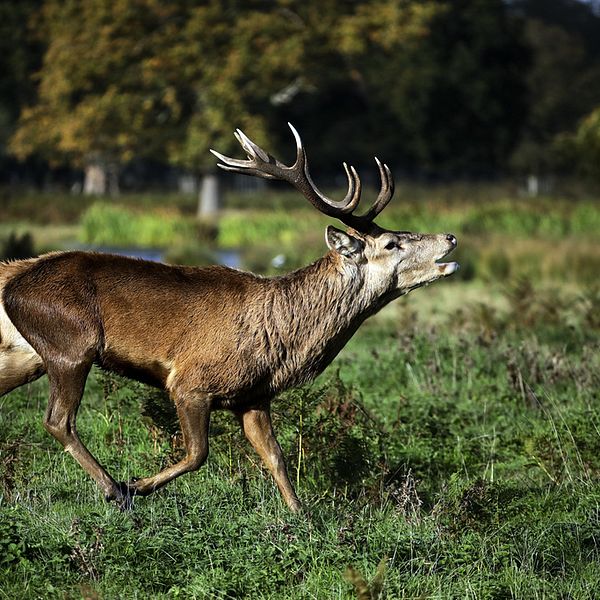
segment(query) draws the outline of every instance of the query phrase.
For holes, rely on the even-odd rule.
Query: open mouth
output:
[[[439,262],[439,259],[443,258],[451,253],[454,248],[450,250],[436,259],[435,265],[443,276],[448,276],[456,272],[460,267],[459,263],[455,261],[451,262]]]
[[[453,262],[444,263],[440,263],[436,262],[436,265],[444,277],[452,274],[456,272],[460,267],[458,262],[453,261]]]

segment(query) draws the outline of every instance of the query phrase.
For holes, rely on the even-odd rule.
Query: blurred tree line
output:
[[[337,172],[342,158],[361,165],[377,153],[406,175],[432,177],[486,177],[511,172],[540,174],[563,171],[600,177],[600,15],[597,2],[570,0],[177,0],[0,0],[0,170],[5,180],[26,170],[44,173],[47,168],[67,167],[85,172],[84,191],[95,193],[117,192],[121,168],[141,160],[195,174],[208,173],[215,168],[208,147],[238,154],[232,131],[239,126],[259,143],[290,157],[291,139],[284,122],[291,121],[302,133],[316,172]]]

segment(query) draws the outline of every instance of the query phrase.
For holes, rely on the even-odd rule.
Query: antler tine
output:
[[[236,129],[234,135],[247,155],[249,160],[241,160],[228,157],[212,149],[209,151],[214,155],[222,162],[216,165],[224,170],[243,174],[252,175],[267,179],[278,179],[289,180],[285,173],[292,171],[294,167],[288,167],[280,162],[265,151],[252,141],[240,129]]]
[[[353,166],[348,167],[348,166],[344,161],[343,165],[349,182],[349,191],[346,196],[345,201],[349,196],[351,197],[345,207],[340,209],[343,214],[351,214],[358,205],[362,191],[362,185],[357,172]],[[350,196],[350,189],[352,189],[352,195]]]
[[[372,222],[376,216],[387,206],[393,196],[395,188],[393,177],[389,168],[386,164],[382,164],[380,160],[375,156],[375,160],[379,170],[381,182],[381,188],[377,198],[366,214],[360,217]]]
[[[292,168],[300,169],[304,172],[307,168],[307,161],[306,152],[303,145],[301,138],[298,132],[292,124],[288,122],[288,126],[293,134],[296,145],[296,160]]]
[[[234,135],[247,155],[249,160],[242,160],[231,158],[211,149],[212,153],[221,161],[218,166],[224,170],[256,176],[268,179],[280,179],[292,184],[322,213],[335,218],[356,229],[365,231],[372,227],[372,221],[388,203],[393,193],[393,180],[389,168],[376,158],[380,173],[382,185],[378,198],[366,214],[362,216],[352,214],[359,204],[362,188],[361,181],[355,168],[342,163],[348,180],[348,189],[344,198],[338,202],[329,198],[318,189],[310,176],[305,148],[298,131],[288,122],[296,143],[296,160],[292,166],[284,165],[253,142],[238,128]]]
[[[250,160],[240,160],[227,157],[212,149],[209,150],[223,163],[217,163],[218,167],[225,171],[251,175],[267,179],[276,179],[275,176],[255,168],[254,162]]]
[[[213,149],[209,149],[210,152],[220,160],[224,164],[218,163],[216,165],[225,170],[235,170],[236,168],[241,171],[249,165],[249,160],[244,160],[234,159],[226,156]]]
[[[234,135],[242,147],[246,152],[250,159],[254,159],[256,161],[257,158],[264,162],[269,162],[273,159],[265,151],[249,139],[240,129],[236,129]]]
[[[297,156],[294,164],[289,170],[294,172],[295,179],[292,183],[303,193],[316,208],[325,214],[338,218],[344,222],[337,211],[343,215],[351,213],[357,206],[360,200],[361,190],[361,183],[358,175],[354,167],[348,168],[347,164],[343,163],[348,180],[348,190],[344,198],[340,201],[335,201],[329,198],[318,189],[311,177],[308,168],[308,161],[303,143],[299,134],[292,124],[288,122],[296,143]]]
[[[214,155],[222,162],[216,165],[223,170],[256,176],[268,179],[276,179],[276,175],[261,167],[265,164],[273,163],[283,167],[277,161],[253,142],[238,128],[234,133],[234,135],[248,156],[248,160],[241,160],[228,157],[210,148],[210,152]]]

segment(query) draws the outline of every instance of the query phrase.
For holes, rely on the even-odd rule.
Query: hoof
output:
[[[106,501],[115,501],[120,511],[127,511],[133,509],[133,497],[135,494],[135,490],[131,488],[129,484],[125,482],[117,482],[113,491],[105,495]]]
[[[127,494],[122,497],[117,503],[118,508],[122,512],[127,512],[132,510],[134,506],[134,496],[131,494]]]

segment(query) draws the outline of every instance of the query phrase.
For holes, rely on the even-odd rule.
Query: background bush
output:
[[[105,203],[95,203],[83,213],[81,220],[81,240],[88,244],[115,246],[153,247],[168,247],[179,243],[183,240],[194,240],[197,236],[197,226],[193,219],[183,217],[176,211],[164,209],[156,209],[151,212],[136,210],[122,206]]]

